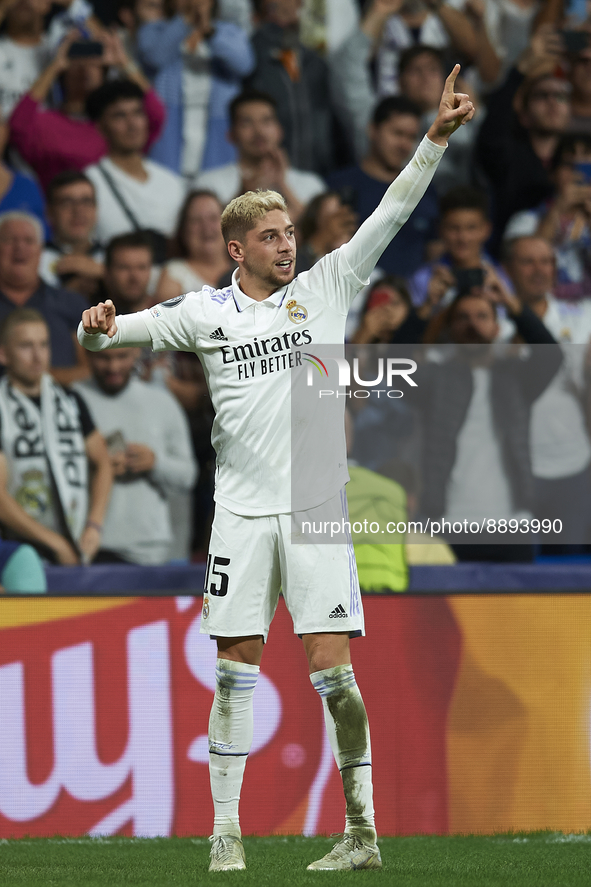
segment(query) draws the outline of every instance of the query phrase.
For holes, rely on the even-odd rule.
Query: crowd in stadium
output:
[[[405,439],[404,410],[374,414],[358,405],[351,454],[359,465],[388,478],[391,505],[401,515],[566,518],[578,529],[566,541],[591,541],[589,402],[591,355],[557,346],[589,344],[591,337],[591,24],[586,5],[550,0],[88,0],[0,0],[0,360],[5,368],[0,385],[0,521],[6,539],[27,540],[51,563],[131,563],[147,565],[204,558],[212,516],[215,457],[210,440],[213,413],[201,365],[195,354],[129,348],[88,354],[74,336],[84,308],[109,298],[121,315],[135,312],[193,291],[229,286],[234,268],[221,235],[220,216],[228,201],[247,190],[272,189],[283,194],[298,231],[298,273],[347,241],[378,204],[435,118],[445,78],[455,62],[462,63],[461,86],[478,108],[475,119],[456,133],[424,198],[382,257],[369,285],[357,298],[348,318],[351,344],[482,344],[515,341],[548,347],[509,367],[424,372],[421,385],[438,407],[425,418],[441,436],[437,449],[424,442],[422,480],[405,458],[415,437]],[[407,542],[408,560],[532,559],[533,545],[427,546]],[[71,427],[72,452],[64,453],[59,431]],[[402,444],[391,444],[389,422],[402,429]]]

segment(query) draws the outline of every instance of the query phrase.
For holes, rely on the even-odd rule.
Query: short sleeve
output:
[[[71,399],[72,399],[76,402],[79,412],[81,426],[84,439],[90,436],[96,428],[96,426],[86,402],[78,392],[72,389],[68,389],[67,392]]]

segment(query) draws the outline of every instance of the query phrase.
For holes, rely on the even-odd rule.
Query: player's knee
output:
[[[348,634],[312,634],[303,636],[304,645],[308,660],[310,674],[343,665],[350,665],[349,640]]]

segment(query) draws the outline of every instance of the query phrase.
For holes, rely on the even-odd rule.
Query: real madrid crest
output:
[[[207,619],[209,615],[209,600],[207,596],[204,597],[204,598],[202,610],[202,615],[203,619]]]
[[[292,322],[296,324],[300,324],[306,321],[308,317],[308,313],[306,309],[302,306],[294,303],[293,307],[289,308],[288,313],[289,318]]]

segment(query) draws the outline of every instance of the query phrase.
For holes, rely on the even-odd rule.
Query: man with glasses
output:
[[[52,232],[51,242],[47,243],[41,257],[40,276],[51,286],[60,286],[82,293],[92,302],[97,297],[100,283],[104,275],[103,250],[91,237],[96,223],[97,211],[94,185],[83,173],[76,171],[65,171],[54,177],[47,189],[47,212]]]
[[[480,130],[477,145],[477,158],[492,187],[495,199],[493,244],[498,248],[503,230],[510,217],[519,211],[535,207],[551,196],[554,188],[549,174],[549,166],[562,134],[567,130],[570,116],[570,86],[567,81],[554,75],[552,70],[556,57],[547,43],[543,44],[532,40],[532,46],[508,75],[501,87],[489,97],[487,114]],[[545,73],[539,74],[541,68]]]

